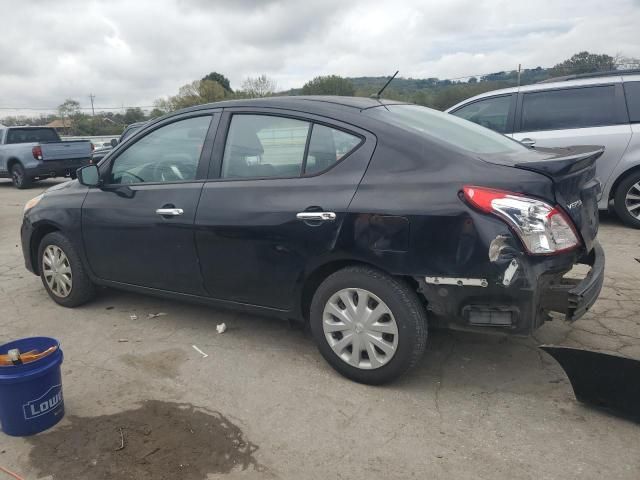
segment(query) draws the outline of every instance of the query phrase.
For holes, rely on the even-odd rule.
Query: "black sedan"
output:
[[[78,170],[78,179],[52,188],[26,205],[21,234],[26,267],[39,276],[53,301],[72,308],[92,299],[98,285],[258,312],[309,322],[320,352],[337,371],[356,381],[375,384],[394,379],[421,359],[427,339],[427,325],[528,334],[548,320],[550,311],[561,312],[570,321],[577,319],[595,302],[603,283],[604,255],[597,241],[599,181],[593,176],[602,148],[532,149],[470,122],[423,107],[367,98],[315,97],[282,97],[217,103],[182,110],[149,123],[119,145],[98,164]],[[583,280],[564,276],[578,262],[592,267]]]

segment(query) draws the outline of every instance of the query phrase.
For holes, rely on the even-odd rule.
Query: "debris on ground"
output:
[[[202,358],[207,358],[208,356],[209,355],[205,353],[195,345],[192,345],[193,349],[194,349],[204,357]]]
[[[225,332],[227,328],[226,323],[222,323],[217,325],[216,329],[219,335]]]
[[[119,428],[120,438],[120,445],[119,447],[115,449],[115,451],[119,451],[123,450],[125,446],[124,437],[123,431],[121,427]]]
[[[130,340],[122,338],[117,341],[120,343],[126,343]]]
[[[0,467],[0,471],[5,473],[13,478],[17,480],[24,480],[24,478],[13,472],[1,466]]]
[[[114,306],[108,306],[104,309],[106,310],[110,310],[114,309]]]
[[[165,316],[168,314],[164,312],[160,312],[158,313],[151,313],[147,315],[148,319],[156,318],[161,316]]]
[[[133,314],[131,316],[130,314],[130,319],[132,320],[136,320],[138,319],[137,315]]]

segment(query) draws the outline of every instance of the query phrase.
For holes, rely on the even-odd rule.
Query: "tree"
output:
[[[159,99],[154,102],[154,111],[159,112],[166,113],[183,108],[222,100],[228,96],[229,92],[222,86],[218,82],[210,80],[197,80],[180,87],[177,95]]]
[[[221,85],[224,89],[233,94],[233,91],[230,86],[230,83],[227,77],[217,72],[212,72],[207,75],[200,80],[204,81],[208,80],[210,81],[214,81]]]
[[[616,69],[616,63],[614,58],[609,55],[603,54],[594,54],[584,51],[573,55],[572,57],[565,61],[555,65],[552,69],[552,76],[558,76],[596,72]]]
[[[246,95],[250,98],[270,96],[277,90],[277,83],[264,74],[257,77],[247,77],[242,84],[242,89]]]
[[[123,122],[127,125],[137,122],[144,121],[146,118],[144,113],[141,108],[137,107],[133,108],[127,108],[123,118]]]
[[[331,95],[354,96],[355,89],[351,81],[342,77],[335,75],[330,75],[328,76],[319,76],[308,82],[302,87],[302,94],[307,95]]]

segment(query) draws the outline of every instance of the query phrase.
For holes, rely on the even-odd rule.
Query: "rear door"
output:
[[[328,119],[286,111],[235,108],[224,112],[208,180],[204,186],[196,217],[196,240],[207,294],[217,299],[286,310],[292,309],[296,288],[303,278],[307,269],[339,251],[338,238],[348,208],[375,148],[375,137],[368,132]]]
[[[628,121],[621,82],[602,85],[594,85],[538,91],[522,92],[519,96],[514,137],[525,144],[537,147],[564,147],[578,145],[597,145],[605,147],[605,152],[596,162],[596,176],[604,186],[608,183],[613,171],[622,158],[631,138],[631,128]],[[606,208],[606,199],[601,199],[599,208]]]
[[[86,254],[93,273],[102,279],[139,286],[198,295],[204,294],[194,239],[194,219],[212,149],[219,113],[200,111],[174,117],[154,126],[142,135],[113,154],[106,163],[100,165],[103,187],[89,190],[82,209],[82,230]]]

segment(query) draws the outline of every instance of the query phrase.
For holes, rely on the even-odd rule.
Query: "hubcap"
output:
[[[378,297],[367,290],[355,288],[348,288],[336,292],[326,303],[323,314],[323,330],[328,343],[336,355],[351,366],[361,369],[374,369],[382,367],[392,359],[396,351],[398,343],[398,329],[394,316],[386,304]]]
[[[628,211],[631,215],[637,219],[640,219],[640,181],[631,186],[626,195],[625,200],[625,205]]]
[[[21,185],[22,183],[22,176],[20,172],[16,169],[14,168],[12,172],[12,178],[15,185]]]
[[[70,263],[68,258],[62,249],[54,245],[50,245],[45,248],[42,259],[42,269],[45,280],[51,292],[58,297],[63,298],[67,297],[71,293],[72,285],[72,273]]]

